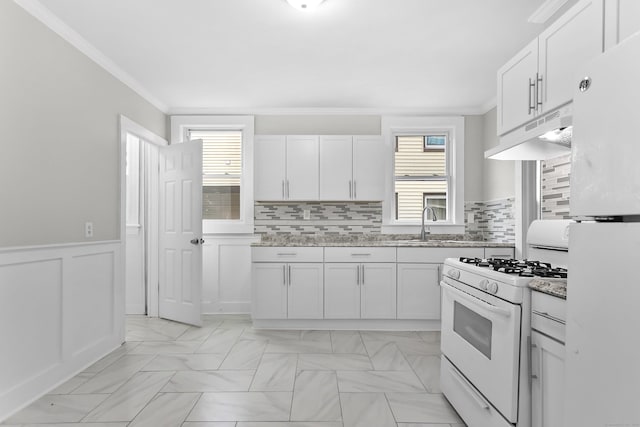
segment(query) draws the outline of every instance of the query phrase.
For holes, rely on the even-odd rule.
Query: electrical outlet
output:
[[[94,237],[93,236],[94,230],[93,223],[91,222],[86,222],[85,225],[85,237],[88,238]]]
[[[469,212],[467,217],[467,221],[470,225],[471,224],[475,223],[475,214],[473,212]]]
[[[310,220],[310,210],[305,210],[307,209],[303,210],[303,219],[306,220]]]

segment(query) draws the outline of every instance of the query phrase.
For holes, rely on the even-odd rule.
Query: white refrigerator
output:
[[[573,218],[593,220],[571,224],[569,242],[569,275],[567,300],[565,402],[565,427],[640,427],[640,33],[591,61],[575,80],[570,211]]]

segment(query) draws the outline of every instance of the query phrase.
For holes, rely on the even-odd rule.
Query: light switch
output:
[[[467,217],[467,221],[470,225],[471,224],[475,223],[475,214],[473,212],[469,212]]]

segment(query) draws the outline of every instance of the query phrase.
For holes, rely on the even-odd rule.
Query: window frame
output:
[[[254,196],[253,173],[254,116],[171,116],[171,144],[180,143],[187,140],[188,132],[192,130],[237,131],[242,131],[242,164],[240,186],[240,219],[231,220],[203,219],[203,234],[254,234],[254,213],[253,200]]]
[[[405,233],[410,234],[419,232],[420,226],[420,221],[396,220],[395,185],[395,159],[396,136],[437,135],[447,134],[447,150],[446,163],[448,193],[447,208],[450,217],[445,221],[436,221],[431,228],[438,233],[462,234],[465,232],[464,219],[464,116],[384,116],[382,120],[381,126],[388,157],[386,173],[387,178],[385,192],[386,196],[383,202],[383,216],[382,233]],[[443,177],[424,177],[441,181]]]

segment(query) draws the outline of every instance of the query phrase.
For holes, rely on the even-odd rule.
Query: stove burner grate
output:
[[[516,274],[522,277],[564,278],[568,278],[568,273],[567,269],[559,267],[554,267],[549,263],[532,260],[523,260],[496,258],[480,259],[481,258],[460,257],[459,261],[466,264],[471,264],[480,267],[491,268],[496,271],[507,274]]]

